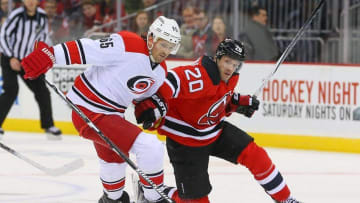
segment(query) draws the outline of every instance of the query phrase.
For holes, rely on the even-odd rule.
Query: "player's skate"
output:
[[[62,134],[61,130],[58,128],[54,126],[52,126],[46,129],[45,130],[47,137],[48,140],[61,140],[62,138],[61,134]]]
[[[121,197],[122,198],[120,198],[116,200],[109,199],[106,193],[104,193],[102,197],[99,199],[98,203],[133,203],[135,202],[130,202],[130,199],[128,193],[125,191],[123,191],[123,193]]]
[[[150,201],[145,198],[143,189],[142,188],[141,184],[137,175],[138,174],[132,174],[132,178],[133,188],[134,193],[135,203],[168,203],[165,199],[161,198],[159,200],[155,201]],[[163,186],[163,191],[167,196],[172,190],[176,189],[173,187]]]
[[[274,201],[277,203],[302,203],[298,201],[294,198],[293,197],[289,197],[287,200],[279,202],[280,201]]]

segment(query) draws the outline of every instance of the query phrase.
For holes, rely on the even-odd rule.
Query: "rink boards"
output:
[[[266,82],[263,90],[258,97],[261,102],[259,111],[254,114],[253,118],[249,119],[235,113],[228,119],[233,123],[252,134],[258,143],[265,146],[350,152],[360,153],[360,90],[359,83],[360,67],[347,65],[311,64],[282,64],[270,81]],[[39,111],[31,93],[21,81],[19,95],[3,126],[5,130],[40,132]],[[245,63],[240,72],[240,80],[236,90],[243,94],[253,94],[261,85],[263,79],[274,70],[275,65],[271,63]],[[77,134],[71,123],[71,111],[62,99],[51,90],[52,94],[52,103],[56,125],[62,129],[65,134]],[[77,75],[83,71],[84,66],[72,66],[56,68],[47,74],[47,78],[58,86],[65,93],[71,86],[72,82]],[[170,68],[191,63],[193,61],[179,60],[168,60],[166,65]],[[126,113],[126,117],[133,121],[132,108]]]

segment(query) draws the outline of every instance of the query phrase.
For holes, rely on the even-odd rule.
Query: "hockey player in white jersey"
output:
[[[39,42],[35,50],[22,61],[26,78],[36,78],[43,74],[55,64],[65,65],[76,64],[87,64],[91,65],[86,71],[76,78],[71,90],[67,93],[67,97],[85,113],[99,129],[125,153],[134,153],[139,168],[157,185],[163,185],[163,166],[164,146],[155,135],[145,133],[137,126],[125,120],[124,113],[126,109],[133,101],[140,100],[152,96],[162,84],[167,74],[167,69],[164,61],[169,54],[176,54],[179,47],[181,38],[178,25],[175,20],[160,16],[151,24],[146,41],[134,33],[123,31],[110,35],[110,37],[98,40],[84,39],[67,42],[50,47],[43,42]],[[100,176],[105,194],[100,198],[99,203],[129,203],[129,195],[124,191],[126,163],[114,152],[110,148],[74,111],[72,117],[73,124],[81,136],[93,141],[97,154],[100,159]],[[140,177],[146,199],[150,202],[166,202],[145,180]]]

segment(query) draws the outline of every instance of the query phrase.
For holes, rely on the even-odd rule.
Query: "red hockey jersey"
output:
[[[182,66],[175,68],[168,72],[168,76],[163,85],[160,89],[160,93],[168,100],[169,110],[166,116],[163,124],[158,130],[159,133],[165,135],[182,144],[190,146],[203,146],[215,141],[220,134],[222,129],[222,123],[226,115],[225,108],[230,99],[239,78],[237,72],[232,76],[227,83],[221,81],[219,72],[216,64],[211,58],[204,56],[199,59],[194,65]]]

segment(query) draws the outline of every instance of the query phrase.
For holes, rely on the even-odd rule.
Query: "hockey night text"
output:
[[[301,80],[283,80],[275,79],[268,82],[266,86],[263,88],[262,97],[262,115],[265,117],[275,117],[298,118],[314,119],[335,120],[352,120],[352,113],[358,106],[359,82],[351,81],[323,81]]]

